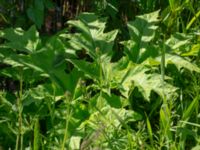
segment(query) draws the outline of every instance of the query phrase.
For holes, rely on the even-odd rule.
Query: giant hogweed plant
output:
[[[195,65],[191,63],[186,59],[179,56],[173,50],[175,51],[182,48],[184,46],[189,42],[190,38],[185,37],[182,41],[178,40],[176,41],[173,36],[165,42],[166,41],[161,41],[161,47],[159,47],[159,43],[153,41],[158,30],[157,22],[159,22],[158,17],[159,11],[141,16],[136,17],[136,20],[129,23],[128,24],[129,31],[131,39],[128,41],[122,42],[125,46],[125,50],[124,50],[126,57],[123,57],[120,61],[116,62],[111,62],[111,56],[109,60],[108,57],[104,57],[105,53],[105,49],[102,50],[99,46],[97,41],[100,39],[95,35],[93,29],[94,28],[90,29],[92,24],[87,21],[83,18],[81,26],[78,26],[78,22],[68,22],[73,25],[83,32],[81,34],[84,38],[77,37],[75,34],[75,39],[72,39],[73,42],[87,43],[87,38],[90,39],[90,43],[95,43],[89,47],[85,47],[86,44],[77,45],[79,46],[76,48],[80,50],[85,48],[88,55],[93,58],[92,53],[96,52],[98,54],[102,54],[95,57],[98,59],[93,60],[92,63],[99,68],[97,72],[99,72],[99,77],[111,77],[102,79],[108,84],[109,82],[114,83],[116,89],[120,91],[121,96],[126,98],[134,104],[134,99],[131,99],[131,94],[134,94],[134,88],[138,88],[140,92],[147,101],[150,101],[150,96],[152,91],[156,92],[163,100],[163,108],[165,105],[166,109],[161,109],[160,114],[161,123],[160,124],[160,128],[164,131],[160,134],[167,134],[167,138],[160,141],[160,147],[165,146],[170,147],[170,145],[162,145],[165,141],[173,141],[171,130],[171,114],[172,108],[170,101],[177,98],[178,91],[178,87],[174,87],[173,85],[166,82],[167,80],[171,81],[170,77],[165,76],[164,71],[165,66],[169,64],[173,64],[179,69],[184,68],[192,72],[193,71],[200,72],[199,68]],[[71,59],[70,60],[76,67],[84,72],[90,76],[87,71],[83,62],[78,60],[75,61]],[[120,66],[124,66],[119,70],[115,70],[115,65]],[[157,65],[163,66],[161,68],[161,74],[159,73]],[[105,90],[101,88],[101,84],[98,83],[94,85],[100,85],[99,90],[105,92]],[[170,41],[174,42],[173,48],[171,44],[170,46]],[[106,59],[99,62],[99,58]],[[110,51],[107,51],[107,56],[109,56]],[[174,146],[172,142],[171,144],[171,148]],[[87,31],[87,35],[85,36],[85,31]],[[97,79],[96,76],[91,77]],[[113,66],[110,69],[110,65]],[[110,72],[106,70],[111,70]],[[112,79],[110,81],[107,79]]]
[[[181,129],[186,129],[194,133],[192,129],[187,127],[184,123],[190,120],[190,114],[195,113],[193,109],[199,98],[198,95],[188,108],[182,108],[183,115],[182,122],[173,122],[173,112],[176,112],[174,105],[179,99],[178,96],[181,90],[174,77],[174,72],[171,68],[178,68],[175,72],[181,75],[186,71],[195,72],[199,73],[200,69],[186,56],[193,55],[195,47],[199,44],[192,44],[193,37],[189,37],[177,34],[168,39],[164,40],[160,39],[159,30],[159,11],[143,15],[137,16],[135,20],[128,22],[128,26],[130,37],[128,41],[120,42],[124,47],[124,54],[119,61],[115,62],[112,61],[115,40],[117,35],[121,31],[115,30],[105,33],[106,23],[106,19],[97,16],[91,13],[84,13],[79,16],[77,20],[68,21],[69,27],[74,33],[65,30],[51,37],[45,38],[41,37],[33,25],[27,32],[19,28],[14,29],[10,28],[0,31],[1,40],[0,55],[0,60],[5,66],[0,73],[1,76],[12,79],[14,81],[20,81],[19,88],[15,88],[14,91],[1,91],[1,101],[0,101],[2,113],[0,117],[1,136],[0,141],[5,136],[4,143],[0,143],[3,147],[8,148],[22,149],[30,147],[37,149],[92,149],[96,148],[103,149],[135,149],[141,146],[143,149],[170,148],[174,148],[178,145],[173,141],[180,140],[180,149],[185,146],[187,139]],[[194,138],[198,140],[198,136],[194,134]],[[187,50],[182,53],[182,49]],[[160,119],[160,123],[156,120]],[[156,113],[158,110],[160,114]]]

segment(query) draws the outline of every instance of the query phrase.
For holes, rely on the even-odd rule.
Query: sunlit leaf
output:
[[[176,90],[176,88],[169,84],[165,82],[164,85],[163,87],[163,85],[160,74],[152,73],[151,74],[145,73],[149,70],[144,66],[140,65],[139,66],[131,67],[127,70],[122,81],[121,82],[122,87],[123,85],[123,89],[122,91],[123,95],[127,97],[129,96],[129,91],[130,93],[132,89],[133,90],[134,87],[138,87],[139,90],[142,94],[146,100],[150,100],[150,95],[152,90],[153,91],[160,95],[163,99],[166,95],[168,98],[173,95]]]
[[[166,64],[166,65],[169,64],[173,64],[180,70],[182,68],[183,68],[187,69],[191,71],[200,72],[200,68],[194,64],[192,63],[188,60],[182,57],[177,55],[165,54]],[[161,58],[162,57],[158,57],[157,60],[160,60]]]
[[[158,27],[157,28],[156,24],[158,21],[159,11],[157,11],[155,12],[139,16],[137,16],[135,20],[128,23],[128,27],[131,39],[128,41],[123,42],[123,43],[125,46],[125,52],[130,59],[131,60],[134,62],[139,62],[142,60],[140,60],[143,54],[147,51],[147,54],[149,50],[150,51],[148,48],[149,46],[149,42],[153,40],[155,36],[155,33]]]
[[[96,66],[98,65],[94,63],[90,63],[83,60],[71,60],[73,59],[69,60],[71,62],[80,70],[84,72],[85,74],[94,79],[99,79],[99,72],[100,74],[99,66]]]
[[[4,44],[3,45],[9,48],[16,49],[20,51],[25,52],[31,53],[37,50],[38,47],[40,43],[39,36],[39,34],[36,29],[35,26],[31,26],[28,31],[25,31],[20,28],[18,28],[14,29],[10,28],[0,31],[0,37],[5,39],[9,41]]]

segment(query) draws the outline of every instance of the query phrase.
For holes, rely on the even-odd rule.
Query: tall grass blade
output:
[[[190,28],[195,21],[197,20],[200,15],[200,9],[190,21],[187,25],[186,28],[186,30],[190,29]]]
[[[147,115],[146,116],[147,130],[148,130],[149,138],[151,143],[152,149],[154,147],[153,142],[153,134],[151,124]]]
[[[196,96],[194,100],[193,100],[189,106],[183,113],[182,119],[183,121],[187,121],[191,116],[192,118],[192,113],[194,112],[199,100],[199,96]]]

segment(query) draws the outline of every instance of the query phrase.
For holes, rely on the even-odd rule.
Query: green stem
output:
[[[164,86],[164,82],[165,78],[164,80],[165,76],[165,38],[164,36],[164,41],[162,50],[162,54],[160,55],[162,55],[161,60],[161,73],[162,87],[164,99],[165,102],[165,95]]]
[[[19,135],[18,133],[16,140],[15,150],[18,150],[19,144]]]
[[[34,137],[33,146],[33,150],[39,150],[39,148],[40,144],[39,146],[40,142],[39,144],[40,138],[40,130],[39,132],[40,128],[39,125],[39,121],[38,117],[37,117],[34,124]]]
[[[20,150],[23,150],[23,138],[22,123],[22,109],[23,111],[22,104],[22,100],[23,84],[23,75],[22,71],[23,71],[21,68],[20,73],[21,71],[20,80],[20,86],[19,97],[17,101],[18,113],[18,125],[19,123],[18,131],[19,129],[16,141],[16,144],[15,149],[18,150],[20,147]]]
[[[72,94],[66,94],[66,103],[67,107],[66,110],[67,108],[67,113],[65,119],[66,123],[65,127],[65,131],[63,139],[62,144],[61,150],[64,150],[65,148],[65,144],[68,137],[68,130],[69,122],[71,115],[72,112],[70,108],[71,96],[70,95]]]

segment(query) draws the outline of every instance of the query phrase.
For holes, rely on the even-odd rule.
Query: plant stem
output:
[[[164,41],[161,53],[161,74],[162,86],[163,94],[164,98],[163,99],[165,103],[165,95],[164,86],[164,82],[165,78],[164,80],[165,76],[165,35],[164,37]]]
[[[71,99],[71,94],[67,92],[66,97],[66,104],[67,108],[66,106],[67,112],[65,119],[66,123],[65,128],[64,138],[63,138],[61,150],[64,150],[65,149],[65,145],[68,135],[67,131],[68,132],[69,119],[70,121],[71,113],[70,105]]]
[[[33,146],[33,150],[39,150],[40,144],[39,146],[40,142],[39,144],[40,138],[40,130],[39,132],[40,129],[39,124],[39,120],[37,117],[34,124],[34,137]]]
[[[24,70],[20,69],[21,74],[20,77],[20,86],[19,97],[17,101],[18,113],[18,122],[19,126],[18,129],[18,133],[16,141],[16,145],[15,149],[18,150],[20,147],[20,150],[23,150],[23,139],[22,124],[22,109],[23,111],[22,104],[22,100],[23,84],[23,75],[22,71]]]

